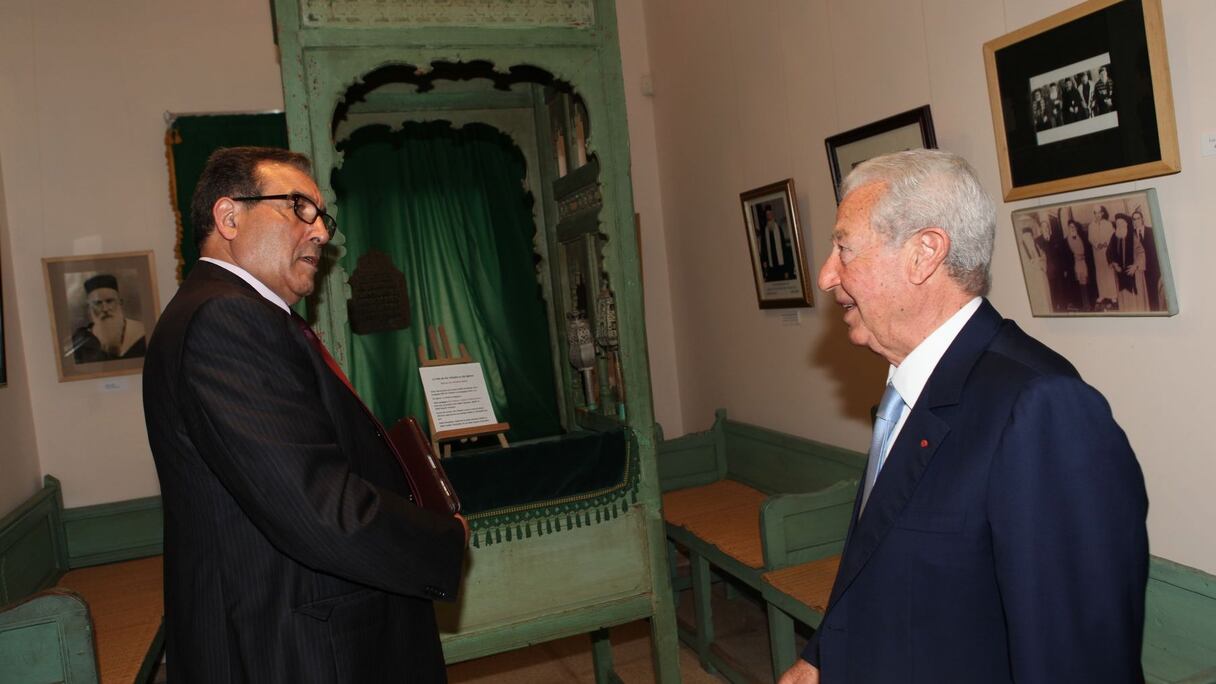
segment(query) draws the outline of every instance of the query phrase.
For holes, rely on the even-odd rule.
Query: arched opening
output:
[[[423,419],[427,408],[420,383],[402,380],[418,378],[419,358],[412,351],[427,343],[427,326],[443,326],[481,365],[498,419],[511,425],[511,442],[558,434],[561,428],[546,306],[537,276],[540,258],[534,251],[533,195],[526,190],[526,158],[510,137],[488,124],[472,123],[458,127],[447,121],[407,121],[396,131],[380,124],[361,127],[338,146],[344,154],[344,166],[333,174],[333,185],[342,214],[346,250],[341,262],[346,272],[355,273],[372,252],[385,256],[404,275],[410,310],[408,327],[364,333],[354,324],[348,349],[349,375],[367,404],[386,425],[407,414]]]
[[[601,260],[606,237],[600,230],[599,164],[590,147],[590,115],[574,88],[541,69],[524,65],[497,72],[488,61],[381,66],[347,88],[335,109],[330,128],[339,157],[331,180],[344,236],[337,274],[352,274],[371,249],[386,255],[407,280],[412,320],[400,331],[350,334],[348,363],[353,381],[379,417],[389,423],[404,415],[426,415],[420,387],[402,378],[417,378],[416,348],[426,342],[427,326],[443,325],[451,338],[468,343],[471,355],[482,364],[499,419],[510,422],[512,440],[556,434],[581,411],[623,416],[623,384],[616,360],[616,325],[611,283]]]

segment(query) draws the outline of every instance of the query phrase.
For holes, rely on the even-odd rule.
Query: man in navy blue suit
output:
[[[985,299],[995,227],[995,208],[968,164],[956,155],[936,150],[916,150],[875,158],[856,168],[845,181],[830,253],[818,281],[843,309],[851,343],[868,347],[890,362],[889,383],[875,428],[884,427],[872,446],[867,481],[862,483],[826,616],[782,684],[817,682],[984,682],[1138,682],[1148,561],[1145,488],[1139,465],[1106,400],[1066,360],[1004,319]]]

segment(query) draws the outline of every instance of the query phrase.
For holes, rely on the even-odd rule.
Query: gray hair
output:
[[[917,149],[875,157],[857,166],[844,180],[841,190],[842,198],[858,188],[877,183],[883,184],[886,188],[871,208],[870,223],[874,230],[885,238],[888,245],[902,245],[920,230],[929,227],[939,227],[949,236],[951,244],[945,262],[949,275],[969,294],[986,295],[990,284],[990,267],[995,231],[995,206],[978,179],[973,168],[960,156],[941,150]]]

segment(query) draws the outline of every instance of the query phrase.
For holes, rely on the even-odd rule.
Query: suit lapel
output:
[[[951,429],[950,425],[936,415],[935,409],[958,404],[967,376],[1001,325],[1002,318],[985,299],[941,358],[894,443],[867,503],[864,513],[859,517],[856,503],[848,538],[829,604],[834,606],[838,599],[849,587],[903,512],[913,495],[924,472]]]

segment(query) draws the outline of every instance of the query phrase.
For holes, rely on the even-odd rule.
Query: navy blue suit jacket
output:
[[[802,656],[820,669],[824,684],[847,682],[1142,682],[1140,655],[1148,561],[1145,488],[1136,458],[1102,395],[1083,381],[1069,362],[1019,329],[984,301],[939,362],[891,449],[863,515],[854,513],[827,614]]]

